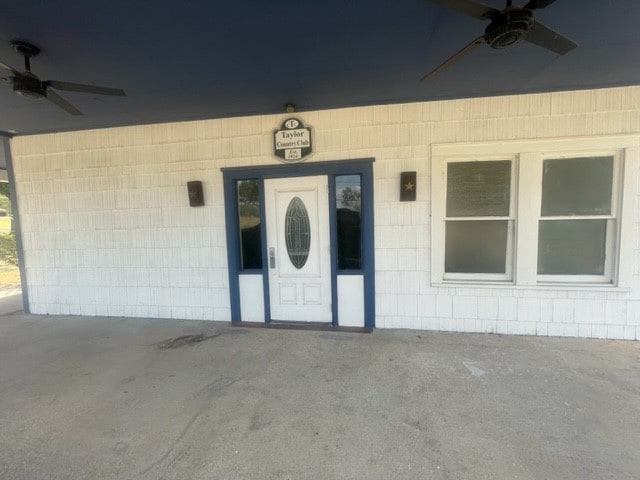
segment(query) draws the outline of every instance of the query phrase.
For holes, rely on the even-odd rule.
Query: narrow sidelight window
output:
[[[337,232],[337,253],[339,270],[358,270],[362,268],[361,255],[361,175],[337,175],[335,179]]]
[[[261,232],[261,223],[258,182],[256,179],[238,180],[236,186],[237,200],[238,222],[240,237],[240,269],[262,269]]]

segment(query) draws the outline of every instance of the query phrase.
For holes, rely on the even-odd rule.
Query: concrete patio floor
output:
[[[70,479],[617,479],[637,479],[640,471],[640,343],[628,342],[378,330],[368,334],[240,328],[221,323],[140,319],[36,316],[19,313],[0,317],[0,476],[3,480]]]

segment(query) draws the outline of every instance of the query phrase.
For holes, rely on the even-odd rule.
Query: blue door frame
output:
[[[268,259],[266,242],[264,180],[270,178],[288,178],[318,175],[327,175],[329,179],[329,197],[331,258],[332,324],[338,325],[337,275],[362,275],[364,283],[364,307],[365,327],[375,328],[375,286],[373,192],[373,157],[353,160],[320,162],[297,164],[222,168],[223,180],[230,297],[231,317],[233,322],[242,322],[240,304],[239,274],[262,274],[266,323],[270,321],[270,313]],[[362,270],[337,270],[337,241],[335,176],[357,174],[361,176],[361,244]],[[261,222],[262,269],[241,269],[240,260],[240,236],[236,195],[236,181],[248,179],[258,180]]]

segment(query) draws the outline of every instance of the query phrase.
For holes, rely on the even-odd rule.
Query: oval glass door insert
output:
[[[287,208],[285,216],[285,238],[287,251],[290,261],[297,269],[301,269],[306,263],[309,255],[311,235],[309,217],[306,207],[300,198],[296,196],[290,202]]]

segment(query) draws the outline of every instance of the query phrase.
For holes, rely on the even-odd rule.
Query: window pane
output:
[[[452,273],[506,273],[506,254],[508,238],[508,221],[492,221],[446,221],[445,258],[445,272]]]
[[[360,175],[341,175],[335,177],[336,185],[337,251],[339,269],[361,269],[361,182]]]
[[[611,206],[613,170],[613,157],[591,157],[584,158],[545,160],[543,166],[542,206],[541,211],[543,216],[564,215],[590,215],[611,214]]]
[[[249,180],[241,180],[237,182],[237,196],[239,220],[240,240],[240,269],[262,268],[261,233],[260,207],[259,203],[258,186],[258,180],[253,179]]]
[[[285,218],[285,242],[288,255],[291,262],[297,269],[302,269],[308,260],[311,244],[311,226],[307,209],[304,203],[299,197],[295,196],[290,202],[286,211]]]
[[[449,163],[447,167],[447,216],[452,217],[481,216],[509,216],[510,209],[511,161],[488,161],[486,162],[461,162]]]
[[[604,275],[604,270],[607,220],[548,220],[539,222],[538,270],[538,274],[591,275]]]

